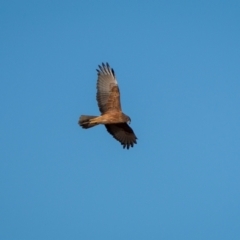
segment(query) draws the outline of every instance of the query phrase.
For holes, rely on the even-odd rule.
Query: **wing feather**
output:
[[[117,81],[115,75],[114,71],[107,62],[105,66],[103,62],[102,65],[99,65],[99,69],[97,69],[98,74],[97,87],[97,100],[99,109],[101,113],[105,113],[108,111],[116,110],[117,111],[121,111],[120,94],[120,93]]]
[[[105,125],[106,128],[109,133],[118,141],[122,144],[124,149],[125,148],[129,149],[129,148],[134,146],[134,144],[137,144],[137,138],[132,129],[127,123],[120,123],[118,124],[113,124]]]

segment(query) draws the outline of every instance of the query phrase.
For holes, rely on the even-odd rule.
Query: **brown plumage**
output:
[[[102,63],[97,70],[98,75],[97,84],[97,99],[98,105],[101,115],[99,116],[92,116],[84,115],[80,116],[79,120],[79,124],[82,128],[87,129],[95,126],[100,124],[104,124],[108,132],[117,140],[123,145],[123,148],[133,147],[136,142],[137,138],[130,126],[128,124],[132,120],[122,112],[120,100],[120,93],[117,81],[115,75],[114,70],[110,67],[108,63]]]

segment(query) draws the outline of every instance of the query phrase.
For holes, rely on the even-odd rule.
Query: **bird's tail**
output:
[[[91,116],[85,115],[81,115],[78,122],[81,127],[85,129],[87,129],[95,126],[99,124],[96,123],[91,123],[90,120],[97,117],[98,116]]]

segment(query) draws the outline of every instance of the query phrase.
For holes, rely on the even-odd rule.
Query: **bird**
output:
[[[128,149],[136,144],[137,144],[137,138],[133,130],[129,125],[131,122],[131,118],[122,112],[121,104],[120,99],[120,92],[117,80],[114,71],[108,63],[102,63],[102,65],[98,65],[97,74],[97,91],[96,98],[101,115],[99,116],[85,115],[81,115],[79,119],[78,123],[83,129],[87,129],[101,124],[105,125],[106,129],[116,140],[120,142],[123,147],[124,148]]]

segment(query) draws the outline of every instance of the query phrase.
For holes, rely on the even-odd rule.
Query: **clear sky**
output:
[[[105,240],[185,239],[240,240],[240,43],[240,1],[99,1],[43,1],[1,1],[0,14],[0,104],[1,108],[0,131],[0,240],[96,239]],[[81,114],[98,115],[99,111],[96,102],[96,67],[103,62],[108,62],[114,68],[120,88],[123,111],[132,118],[131,126],[138,137],[138,144],[129,150],[123,150],[121,145],[101,126],[86,130],[80,128],[77,123]]]

